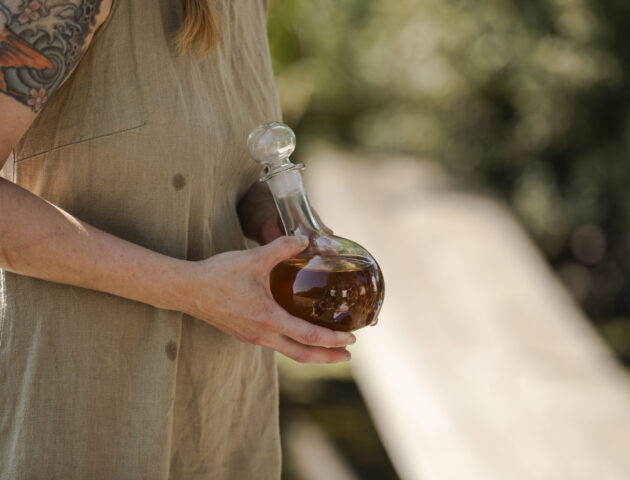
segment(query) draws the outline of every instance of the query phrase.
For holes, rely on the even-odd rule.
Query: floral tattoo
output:
[[[99,12],[101,0],[0,0],[0,92],[14,98],[30,108],[37,114],[50,96],[69,74],[80,59],[86,48],[86,39],[95,25],[95,17]]]

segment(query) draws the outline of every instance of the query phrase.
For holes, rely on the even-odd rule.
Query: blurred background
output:
[[[271,0],[268,31],[284,119],[295,131],[299,142],[294,162],[334,154],[338,163],[348,156],[368,170],[392,157],[431,172],[441,186],[448,177],[448,189],[474,193],[502,206],[518,223],[573,298],[619,365],[630,366],[630,77],[630,3],[623,0],[329,0]],[[285,480],[315,478],[299,452],[319,448],[344,478],[381,479],[400,478],[377,432],[375,413],[368,408],[354,380],[352,366],[310,367],[280,359],[285,450]],[[352,178],[329,196],[352,189]],[[372,250],[369,238],[354,238]],[[429,180],[414,188],[434,188]],[[331,225],[341,235],[347,234],[341,225]],[[386,282],[395,272],[384,271]],[[377,229],[397,228],[382,224]],[[389,321],[384,309],[382,323]],[[370,210],[361,213],[369,220]]]

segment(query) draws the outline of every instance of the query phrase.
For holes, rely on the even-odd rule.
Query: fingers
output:
[[[329,348],[305,345],[299,343],[287,337],[278,336],[271,348],[300,363],[318,363],[322,364],[346,361],[351,360],[351,354],[343,348]]]
[[[327,328],[312,324],[306,321],[287,314],[282,316],[278,316],[278,332],[288,337],[301,344],[312,346],[325,347],[332,348],[339,347],[343,348],[356,342],[356,337],[350,332],[335,331]]]
[[[283,236],[278,238],[272,242],[257,249],[260,255],[262,255],[266,262],[271,268],[281,262],[296,255],[308,246],[308,237],[299,235],[301,236]]]

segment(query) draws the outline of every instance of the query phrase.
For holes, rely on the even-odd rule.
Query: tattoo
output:
[[[78,62],[85,50],[87,37],[95,24],[95,17],[99,12],[101,0],[0,0],[0,92],[13,97],[37,113],[49,97],[64,80]]]

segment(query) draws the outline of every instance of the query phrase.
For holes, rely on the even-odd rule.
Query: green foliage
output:
[[[269,33],[285,118],[296,130],[301,141],[315,138],[369,151],[406,152],[445,163],[453,172],[496,192],[510,204],[579,299],[596,319],[628,316],[630,271],[630,163],[627,156],[630,143],[630,36],[630,4],[620,0],[383,0],[284,0],[271,3]]]

